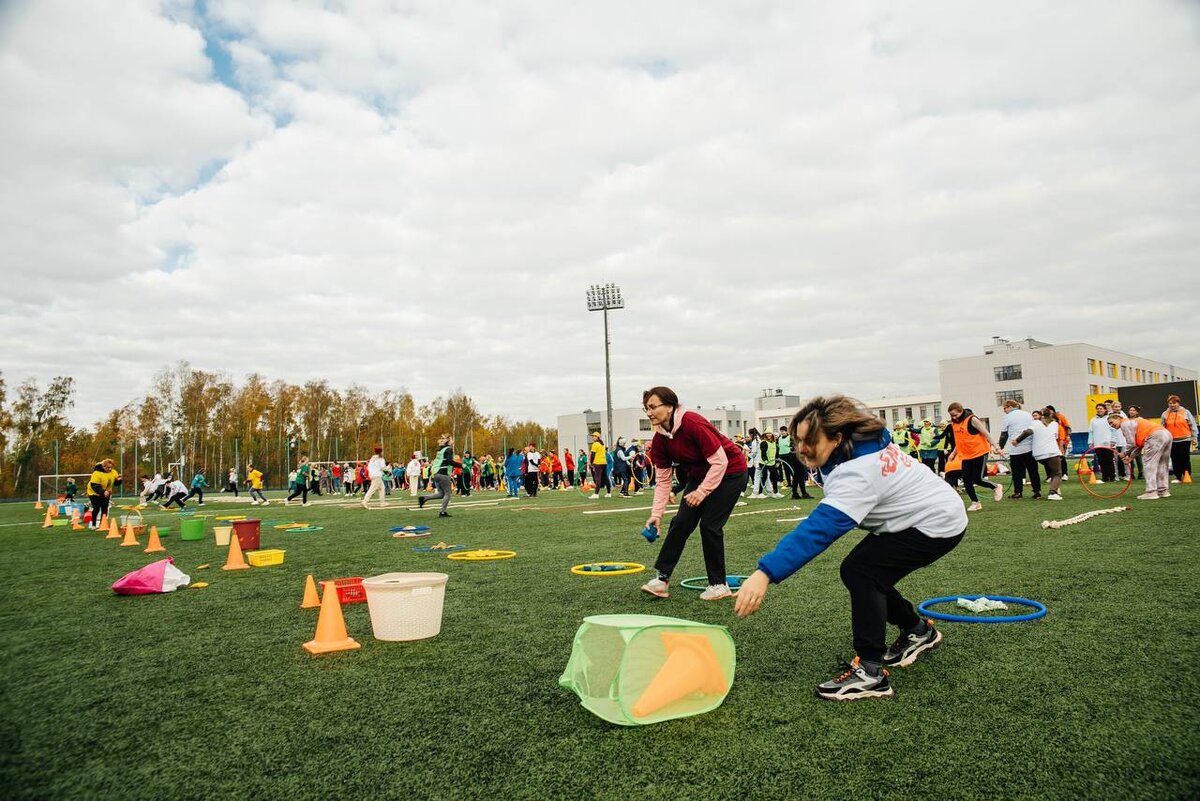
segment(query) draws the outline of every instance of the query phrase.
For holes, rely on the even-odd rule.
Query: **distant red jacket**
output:
[[[575,463],[571,452],[568,450],[564,452],[564,457],[563,461],[567,472],[572,473],[575,471]]]

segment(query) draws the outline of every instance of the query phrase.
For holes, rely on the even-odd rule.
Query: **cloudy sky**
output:
[[[993,335],[1089,343],[1200,368],[1195,329],[1200,222],[1200,3],[1189,0],[942,2],[747,0],[740,2],[356,1],[8,0],[0,4],[0,251],[2,370],[10,388],[27,377],[76,376],[78,422],[85,423],[147,391],[153,371],[180,360],[231,375],[411,390],[420,403],[461,387],[487,412],[553,423],[557,414],[604,407],[602,316],[586,311],[585,290],[595,281],[620,284],[627,307],[611,316],[614,404],[635,405],[644,386],[669,383],[689,405],[745,404],[765,386],[801,394],[836,389],[867,397],[937,392],[937,359],[977,354]]]

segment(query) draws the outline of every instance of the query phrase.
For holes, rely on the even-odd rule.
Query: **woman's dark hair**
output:
[[[651,396],[657,396],[663,404],[677,408],[679,405],[679,399],[675,392],[670,388],[663,386],[655,386],[643,392],[643,408],[647,405],[648,401]]]
[[[755,427],[751,427],[748,432],[748,435],[754,438],[760,437],[760,432]]]
[[[808,423],[808,430],[803,440],[809,447],[815,444],[819,431],[831,440],[840,434],[843,440],[833,453],[844,459],[852,458],[854,442],[876,439],[886,429],[885,423],[858,401],[843,395],[833,395],[814,398],[806,402],[792,418],[788,431],[794,442],[802,441],[797,432],[800,423]]]
[[[515,448],[510,447],[508,450],[507,455],[510,456],[514,454],[515,450]]]

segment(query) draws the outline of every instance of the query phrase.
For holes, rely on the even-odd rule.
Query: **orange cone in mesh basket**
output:
[[[636,717],[646,717],[698,691],[706,693],[725,693],[727,685],[710,640],[703,634],[663,633],[663,644],[668,655],[662,666],[631,709]]]
[[[162,545],[158,534],[157,527],[152,525],[150,530],[150,534],[147,547],[143,552],[146,553],[165,552],[167,550]]]
[[[224,570],[234,570],[249,569],[250,567],[245,560],[240,545],[240,540],[235,536],[230,538],[227,562],[222,568]]]
[[[301,609],[309,609],[321,606],[321,601],[317,592],[313,575],[309,574],[306,579],[305,587],[301,605]]]
[[[360,648],[361,644],[349,637],[345,625],[344,618],[336,589],[332,581],[322,582],[323,596],[316,632],[314,639],[303,644],[303,648],[313,655]]]

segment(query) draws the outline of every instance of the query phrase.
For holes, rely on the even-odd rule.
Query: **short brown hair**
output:
[[[964,409],[963,405],[959,402],[951,402],[947,408],[947,412],[959,411],[963,411]]]
[[[861,402],[843,395],[834,395],[814,398],[806,402],[794,416],[789,427],[789,433],[795,442],[801,441],[797,433],[800,423],[808,423],[808,430],[803,441],[810,446],[815,444],[818,430],[830,439],[841,433],[843,440],[836,452],[844,459],[850,458],[853,452],[853,440],[868,440],[879,436],[886,427],[883,421],[869,411]]]
[[[1167,397],[1167,403],[1180,403],[1181,399],[1179,395],[1176,394],[1172,394]]]
[[[651,396],[657,396],[663,404],[676,408],[679,406],[679,399],[675,392],[670,388],[663,386],[657,386],[644,391],[642,400],[643,408],[647,405],[648,401]]]

